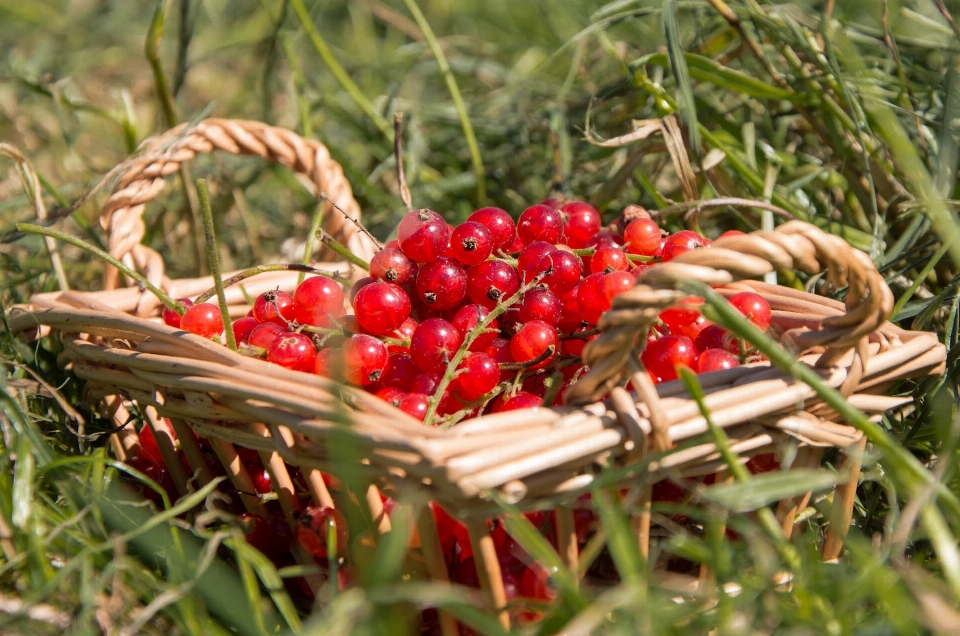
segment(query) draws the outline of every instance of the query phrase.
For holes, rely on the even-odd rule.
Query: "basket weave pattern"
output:
[[[239,493],[255,492],[235,447],[260,450],[286,513],[294,515],[296,489],[285,465],[301,467],[312,497],[323,506],[333,504],[319,471],[331,469],[332,440],[350,439],[365,459],[354,467],[360,477],[378,487],[417,483],[435,499],[467,519],[477,555],[487,554],[482,519],[497,513],[489,491],[527,508],[542,502],[569,503],[593,482],[599,465],[628,464],[652,458],[645,484],[656,482],[656,475],[693,476],[721,471],[724,466],[697,405],[678,380],[654,387],[632,359],[638,337],[656,322],[658,313],[685,296],[678,284],[693,277],[729,296],[746,289],[762,294],[773,310],[773,328],[832,386],[870,416],[877,416],[909,400],[885,395],[895,380],[941,372],[946,353],[933,334],[905,331],[885,321],[893,303],[891,293],[869,259],[843,241],[804,223],[790,222],[773,231],[723,239],[641,273],[634,289],[618,297],[600,323],[601,337],[587,346],[583,358],[591,370],[567,394],[571,406],[494,414],[466,421],[447,431],[429,428],[373,396],[314,375],[286,370],[161,323],[157,298],[134,287],[120,287],[116,271],[107,275],[104,292],[39,295],[10,314],[14,333],[60,332],[65,349],[60,361],[86,382],[86,399],[111,411],[119,425],[130,419],[123,404],[132,400],[142,405],[164,454],[176,452],[161,417],[170,418],[191,467],[202,484],[212,478],[191,429],[209,440]],[[192,127],[179,127],[152,142],[121,178],[102,215],[111,254],[141,270],[173,297],[192,297],[212,287],[211,279],[168,280],[159,254],[142,245],[144,205],[162,190],[165,176],[199,153],[217,150],[258,156],[287,166],[304,175],[353,219],[361,214],[341,170],[323,145],[257,122],[207,120]],[[788,436],[797,439],[809,464],[818,463],[817,448],[863,449],[862,433],[840,422],[810,387],[765,362],[700,376],[713,422],[725,429],[735,452],[745,459],[774,449]],[[847,288],[845,304],[811,294],[748,280],[781,268],[824,273],[833,288]],[[326,214],[326,230],[366,259],[377,247],[340,214]],[[271,271],[244,282],[248,295],[275,288],[292,291],[297,274]],[[495,556],[478,563],[478,572],[493,606],[503,606]],[[419,525],[430,576],[447,578],[428,525]],[[848,524],[860,464],[855,451],[848,465],[854,477],[834,501]],[[560,551],[570,561],[569,538],[569,508],[558,513]],[[845,524],[831,525],[824,556],[837,557]],[[781,519],[788,531],[802,500],[780,504]],[[233,316],[247,311],[239,288],[226,290]],[[113,443],[118,455],[133,451],[134,440],[121,433]],[[172,475],[181,494],[187,490],[189,475],[183,469]],[[620,388],[625,368],[640,395]],[[649,517],[637,526],[644,549],[649,536]],[[347,263],[323,263],[316,266],[346,272]],[[240,494],[245,505],[255,510],[256,498]],[[367,497],[377,517],[378,497]],[[683,442],[683,450],[665,452]]]

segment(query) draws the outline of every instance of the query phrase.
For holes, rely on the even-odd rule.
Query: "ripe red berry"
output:
[[[521,214],[517,224],[518,235],[523,244],[527,245],[538,240],[553,244],[559,243],[563,234],[563,223],[561,213],[556,209],[546,205],[538,204],[529,207]]]
[[[459,373],[453,381],[453,390],[457,397],[466,402],[472,402],[492,391],[499,381],[500,373],[499,365],[493,358],[485,353],[478,352],[469,354],[462,362],[459,368]]]
[[[667,262],[680,255],[689,251],[705,246],[705,241],[703,237],[695,232],[688,230],[683,230],[668,237],[663,245],[662,260]]]
[[[591,273],[601,272],[608,273],[615,271],[624,271],[629,268],[630,262],[625,253],[618,247],[605,246],[597,249],[590,259],[590,269]]]
[[[199,303],[188,308],[181,318],[180,327],[188,332],[196,334],[206,338],[211,338],[217,336],[222,332],[224,327],[222,318],[219,307],[211,303]]]
[[[344,344],[341,351],[345,380],[357,385],[368,386],[378,382],[387,364],[388,355],[385,345],[375,337],[364,334],[357,334],[350,337]]]
[[[767,301],[761,296],[753,292],[740,292],[731,297],[728,302],[733,306],[751,321],[755,325],[761,330],[765,330],[769,327],[771,319],[771,308]]]
[[[500,401],[491,412],[503,412],[515,410],[520,410],[530,408],[536,408],[542,406],[543,402],[542,398],[525,392],[519,392],[510,398]]]
[[[627,250],[629,253],[652,257],[656,255],[660,245],[661,236],[661,232],[660,228],[656,222],[650,219],[636,219],[628,224],[624,231],[624,238]]]
[[[609,306],[602,288],[602,282],[605,274],[601,273],[596,273],[590,275],[580,282],[578,290],[578,297],[579,313],[585,321],[591,324],[596,324],[602,314]]]
[[[417,296],[426,306],[435,311],[441,311],[453,308],[460,304],[466,294],[467,284],[467,274],[457,262],[448,258],[441,257],[434,261],[424,264],[420,269],[416,279]]]
[[[731,353],[722,349],[712,348],[701,352],[697,357],[693,367],[697,374],[733,368],[740,366],[739,360]]]
[[[526,323],[532,320],[540,320],[552,326],[557,326],[562,312],[562,305],[558,296],[548,289],[534,289],[525,293],[519,307],[518,318],[520,323]]]
[[[558,295],[566,293],[578,285],[581,275],[581,263],[575,254],[561,249],[557,250],[543,257],[537,267],[548,273],[541,279],[541,283]]]
[[[411,340],[411,354],[417,366],[425,372],[436,373],[443,373],[462,343],[463,337],[451,323],[440,318],[430,318],[422,322],[417,328]]]
[[[688,338],[681,336],[667,335],[648,344],[641,357],[644,364],[651,373],[663,381],[675,380],[678,376],[677,367],[684,366],[692,368],[697,352],[693,342]]]
[[[517,259],[517,271],[523,284],[531,283],[539,274],[545,274],[547,270],[550,266],[550,262],[543,262],[545,257],[557,251],[555,246],[547,242],[538,240],[530,243],[523,248],[520,252]]]
[[[388,360],[383,372],[378,380],[383,387],[395,388],[405,392],[409,391],[414,380],[421,372],[414,362],[409,353],[403,352],[391,352],[388,356]]]
[[[398,227],[398,239],[400,248],[406,256],[414,261],[423,263],[435,260],[444,254],[449,244],[450,230],[445,221],[435,212],[425,209],[409,212],[401,221]]]
[[[614,232],[608,231],[601,231],[590,238],[585,246],[587,248],[591,248],[598,249],[602,247],[616,247],[624,244],[624,240]]]
[[[387,335],[400,327],[409,317],[411,309],[410,299],[405,291],[397,285],[385,282],[374,282],[361,289],[354,300],[354,307],[356,319],[364,330],[375,335]]]
[[[304,550],[315,558],[327,558],[329,550],[339,554],[347,551],[349,540],[349,533],[346,520],[340,512],[332,508],[311,506],[306,509],[300,517],[296,535],[297,541]],[[336,546],[327,546],[328,528],[333,525]]]
[[[481,305],[469,304],[459,309],[451,322],[464,339],[482,321],[489,315],[490,311]],[[499,323],[495,317],[488,326],[486,331],[477,336],[469,347],[469,351],[485,351],[496,337],[499,330]]]
[[[576,201],[564,204],[560,209],[565,218],[564,233],[567,243],[571,248],[578,249],[585,247],[588,240],[601,230],[601,217],[597,209],[588,203]]]
[[[295,307],[293,318],[298,324],[322,327],[329,327],[334,320],[344,314],[343,305],[344,298],[343,291],[337,282],[325,276],[313,276],[304,280],[296,289],[293,296]]]
[[[248,316],[238,319],[232,323],[232,328],[235,340],[238,344],[248,342],[250,334],[259,324],[253,316]]]
[[[349,292],[350,304],[352,305],[356,297],[360,290],[374,282],[373,278],[367,276],[361,278],[354,282]]]
[[[401,345],[388,344],[388,351],[392,353],[396,351],[409,352],[409,343],[415,330],[419,323],[412,318],[408,317],[399,327],[387,335],[387,337],[396,339],[401,341]]]
[[[282,326],[286,327],[288,321],[292,321],[296,318],[295,313],[296,309],[294,300],[288,293],[278,290],[270,290],[259,295],[253,304],[253,315],[260,323],[273,322]]]
[[[497,260],[489,260],[472,267],[468,272],[468,278],[467,293],[472,303],[480,305],[488,309],[493,309],[499,301],[504,300],[514,295],[520,289],[520,281],[517,271],[511,266],[503,261]]]
[[[674,335],[680,335],[679,331],[695,321],[702,316],[698,307],[704,303],[703,299],[695,296],[690,296],[679,301],[678,305],[666,309],[659,314],[659,318],[670,330]]]
[[[429,405],[429,396],[422,393],[407,393],[400,401],[398,408],[408,414],[420,421],[424,421]]]
[[[473,212],[466,220],[482,224],[491,232],[494,246],[494,252],[500,250],[509,251],[517,236],[516,227],[512,218],[505,210],[494,207],[485,207]]]
[[[557,351],[559,343],[556,328],[541,320],[533,320],[523,325],[519,332],[511,339],[510,344],[511,355],[516,362],[522,363],[537,359],[550,351],[546,358],[530,368],[542,368],[553,358]]]
[[[387,387],[376,391],[375,395],[386,402],[391,404],[396,407],[398,407],[403,398],[407,395],[404,391],[393,387]]]
[[[176,328],[181,328],[181,315],[178,313],[164,306],[162,313],[162,321],[169,326]],[[181,298],[177,300],[188,309],[194,305],[193,301],[188,298]]]
[[[272,322],[260,324],[251,331],[248,338],[248,342],[250,345],[264,349],[269,349],[270,347],[277,338],[286,332],[286,328]]]
[[[311,371],[314,367],[314,360],[316,353],[316,349],[311,338],[303,334],[288,332],[276,338],[267,351],[267,360],[276,364],[298,371]]]
[[[331,348],[327,348],[319,351],[315,357],[314,364],[314,368],[313,372],[317,375],[327,378],[334,378],[334,369],[340,358],[339,351]]]
[[[442,378],[441,373],[425,373],[420,371],[418,366],[417,373],[412,382],[409,389],[409,393],[422,393],[428,395],[433,395],[436,391]]]
[[[402,286],[413,280],[416,273],[416,264],[405,255],[401,250],[393,248],[384,248],[375,254],[370,260],[369,269],[370,277],[375,281],[380,280]]]
[[[453,230],[450,241],[450,248],[453,258],[464,265],[476,265],[486,260],[494,250],[494,236],[485,225],[474,221],[466,221]]]
[[[624,271],[615,271],[605,275],[601,282],[601,288],[605,302],[604,311],[612,306],[612,302],[615,297],[633,288],[637,279],[632,273]]]

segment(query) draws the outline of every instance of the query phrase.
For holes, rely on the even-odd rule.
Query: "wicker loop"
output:
[[[866,364],[866,338],[883,324],[893,305],[893,297],[883,278],[867,256],[842,240],[806,223],[792,221],[772,231],[719,239],[708,249],[692,250],[666,263],[655,266],[641,273],[634,288],[615,299],[611,310],[600,321],[601,336],[586,346],[582,359],[592,369],[565,393],[565,400],[572,405],[589,403],[608,393],[617,383],[636,347],[637,338],[655,323],[660,312],[686,295],[676,289],[683,280],[695,279],[713,286],[727,285],[737,280],[755,278],[779,269],[796,269],[812,274],[825,270],[828,282],[835,288],[847,287],[844,314],[825,317],[813,328],[803,327],[789,330],[783,338],[804,352],[816,347],[825,347],[817,366],[829,367],[855,347],[855,355],[845,390],[853,390]]]
[[[360,211],[341,167],[331,156],[328,149],[318,141],[303,138],[291,131],[254,121],[217,119],[206,119],[194,125],[181,125],[152,140],[140,156],[132,160],[126,172],[119,178],[117,187],[101,211],[101,223],[108,234],[108,248],[111,255],[144,272],[152,283],[165,287],[163,260],[157,252],[141,244],[145,231],[142,215],[146,204],[163,190],[166,177],[178,170],[181,164],[194,158],[199,154],[220,150],[239,155],[252,155],[286,166],[309,179],[317,195],[324,193],[351,218],[359,219]],[[328,212],[324,219],[324,229],[360,257],[368,260],[377,249],[372,239],[341,214]],[[105,289],[115,289],[119,283],[118,271],[107,267],[104,283]]]

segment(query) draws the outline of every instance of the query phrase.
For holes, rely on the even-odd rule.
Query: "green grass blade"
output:
[[[695,157],[699,158],[701,153],[701,140],[696,107],[693,94],[693,89],[680,35],[680,29],[677,17],[676,0],[664,0],[662,15],[670,66],[676,80],[678,109],[687,128],[690,149]]]

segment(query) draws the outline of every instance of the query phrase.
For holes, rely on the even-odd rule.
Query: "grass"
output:
[[[877,2],[643,1],[362,0],[266,2],[76,2],[0,0],[0,139],[29,159],[55,228],[103,248],[96,214],[110,189],[94,187],[149,135],[210,115],[264,120],[318,137],[343,165],[370,228],[385,240],[404,212],[394,168],[391,116],[404,112],[404,170],[415,207],[432,207],[454,223],[485,202],[517,213],[530,203],[555,193],[593,201],[611,220],[629,203],[666,211],[662,223],[673,231],[691,223],[707,234],[762,227],[762,210],[718,206],[683,214],[685,193],[658,135],[628,143],[600,143],[631,133],[632,122],[678,112],[697,173],[697,198],[756,197],[842,237],[870,254],[898,298],[893,320],[904,327],[933,330],[949,350],[945,377],[903,382],[890,390],[913,397],[913,407],[870,424],[841,401],[835,406],[872,435],[846,554],[837,564],[816,557],[817,536],[830,509],[829,495],[815,497],[789,547],[764,519],[736,512],[737,501],[790,494],[776,474],[727,484],[686,513],[704,524],[702,535],[679,528],[645,560],[630,539],[630,500],[604,488],[593,493],[603,524],[588,550],[591,571],[616,571],[618,583],[578,585],[572,572],[557,577],[561,595],[534,632],[597,633],[938,633],[960,625],[960,519],[957,462],[960,315],[957,169],[960,35],[940,0]],[[58,370],[55,339],[28,348],[0,328],[0,553],[0,632],[41,633],[396,633],[418,606],[441,606],[486,634],[502,628],[463,591],[405,580],[403,526],[381,539],[369,555],[370,571],[352,591],[326,596],[317,609],[295,607],[275,567],[239,540],[234,520],[172,513],[196,508],[208,494],[200,491],[161,514],[132,501],[104,444],[113,421],[85,407],[80,382]],[[253,267],[276,255],[297,263],[314,219],[316,203],[287,172],[248,159],[204,157],[173,177],[167,193],[146,210],[147,242],[165,256],[168,276],[187,278],[208,267],[194,182],[205,179],[223,269]],[[0,242],[0,302],[3,308],[63,285],[41,235]],[[0,232],[38,221],[33,191],[20,183],[29,170],[13,151],[0,155]],[[715,595],[679,597],[651,567],[666,552],[709,565],[717,582]],[[56,243],[68,284],[76,289],[96,289],[103,263],[75,245]],[[546,564],[556,559],[521,515],[504,503],[508,527],[525,549]],[[817,281],[786,273],[779,283],[815,289]],[[642,465],[604,474],[605,485],[642,470]],[[677,510],[664,504],[656,512],[665,524]],[[724,541],[724,523],[743,538]]]

